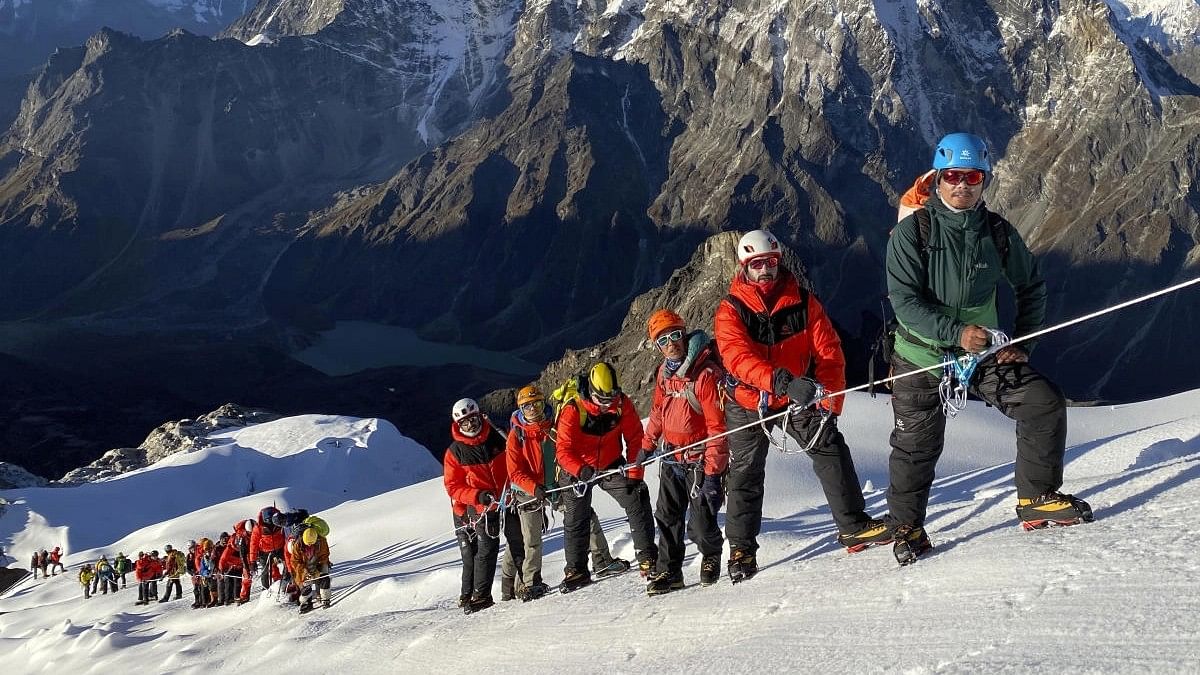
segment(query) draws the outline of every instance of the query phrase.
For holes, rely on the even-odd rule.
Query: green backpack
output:
[[[303,524],[313,528],[323,537],[328,537],[330,529],[327,523],[321,518],[317,516],[310,516],[303,521]]]

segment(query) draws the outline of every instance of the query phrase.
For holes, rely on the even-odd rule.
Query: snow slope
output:
[[[567,596],[553,595],[530,604],[505,603],[469,618],[454,609],[460,563],[440,479],[321,509],[330,524],[335,570],[333,607],[300,618],[265,592],[247,607],[192,611],[183,602],[135,608],[131,591],[84,602],[69,578],[23,583],[0,602],[0,669],[6,673],[65,669],[80,673],[152,666],[167,673],[270,667],[302,672],[611,672],[678,671],[967,672],[1188,672],[1200,662],[1200,568],[1191,539],[1200,488],[1200,391],[1132,406],[1072,409],[1066,489],[1091,501],[1099,520],[1092,525],[1028,533],[1020,531],[1012,513],[1012,424],[978,402],[952,423],[927,525],[937,551],[909,568],[898,568],[887,549],[848,556],[834,544],[832,527],[806,459],[775,454],[770,459],[760,576],[735,588],[727,582],[647,599],[640,579],[630,573]],[[890,413],[887,400],[855,396],[848,403],[842,427],[853,447],[872,513],[882,513]],[[179,516],[172,510],[120,540],[130,548],[184,540],[203,527],[223,527],[256,508],[271,492]],[[633,557],[631,538],[608,497],[596,498],[616,554]],[[551,584],[562,578],[561,529],[555,526],[548,539],[545,572]],[[143,473],[168,484],[174,468],[155,465]],[[693,555],[684,571],[690,584],[697,580],[698,562]],[[285,457],[278,436],[260,436]],[[287,493],[289,504],[303,504],[310,495]],[[193,465],[199,471],[219,458],[215,455]],[[89,514],[73,513],[76,524]]]
[[[94,549],[161,549],[166,537],[192,538],[194,532],[217,533],[269,503],[306,505],[315,511],[351,500],[367,498],[441,474],[440,466],[422,446],[400,434],[391,424],[383,420],[310,415],[290,418],[216,434],[209,437],[222,443],[192,452],[176,453],[146,468],[101,481],[73,487],[34,488],[3,491],[3,497],[12,503],[0,520],[0,546],[15,552],[60,545],[68,552],[81,555],[68,557],[68,564],[92,558]]]

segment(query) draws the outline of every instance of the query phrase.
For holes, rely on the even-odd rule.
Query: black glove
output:
[[[778,396],[786,395],[792,403],[801,407],[807,407],[816,401],[820,385],[815,381],[806,377],[794,377],[787,371],[783,369],[776,369],[773,384],[776,389],[774,393]]]
[[[581,481],[586,482],[591,480],[596,475],[596,471],[591,465],[585,465],[579,470],[577,478]]]
[[[721,476],[717,475],[706,475],[701,486],[701,496],[715,517],[719,511],[725,496]]]
[[[478,502],[482,505],[486,507],[493,503],[495,501],[495,497],[491,493],[487,491],[482,491],[478,496]]]
[[[545,500],[547,496],[546,491],[544,486],[539,485],[535,488],[534,495],[535,499],[539,501]]]

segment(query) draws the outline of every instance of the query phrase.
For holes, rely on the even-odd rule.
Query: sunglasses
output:
[[[683,330],[677,329],[662,335],[655,339],[654,342],[660,347],[665,347],[670,343],[680,341],[683,337]]]
[[[528,402],[520,406],[520,410],[525,413],[528,414],[541,410],[545,404],[543,400],[537,400]]]
[[[460,429],[469,430],[482,425],[482,416],[478,414],[473,414],[459,420],[457,423]]]
[[[968,186],[975,186],[981,184],[985,178],[985,173],[980,170],[946,170],[941,173],[941,179],[947,183],[953,185],[959,185],[965,182]]]
[[[753,270],[758,271],[765,269],[773,269],[779,266],[780,261],[777,256],[766,256],[751,260],[747,263],[747,267]]]

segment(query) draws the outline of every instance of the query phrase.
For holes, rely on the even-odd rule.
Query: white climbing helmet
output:
[[[478,404],[474,399],[468,398],[463,398],[454,403],[452,410],[452,420],[456,423],[472,415],[480,414],[480,408]]]
[[[737,250],[739,263],[743,264],[753,258],[771,254],[782,255],[782,248],[777,238],[767,230],[754,230],[743,235],[739,240]]]

